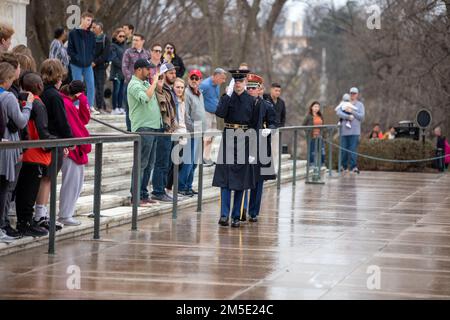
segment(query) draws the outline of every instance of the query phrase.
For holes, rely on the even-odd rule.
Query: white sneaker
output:
[[[18,239],[9,236],[2,230],[0,228],[0,243],[4,243],[8,244],[12,243],[16,240]]]
[[[96,115],[100,115],[100,112],[99,111],[92,107],[91,108],[91,114]]]
[[[121,114],[125,115],[126,113],[125,109],[121,108],[118,110],[120,110],[120,114]]]
[[[114,110],[110,113],[113,115],[118,115],[122,114],[120,109],[112,109]]]
[[[65,226],[78,226],[82,224],[81,222],[73,218],[59,218],[58,221],[59,222],[63,224]]]

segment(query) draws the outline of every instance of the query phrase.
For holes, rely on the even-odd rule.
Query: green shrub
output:
[[[384,159],[399,160],[415,160],[426,159],[435,157],[435,149],[433,143],[427,140],[424,146],[421,141],[417,141],[406,139],[384,140],[374,140],[362,139],[357,153]],[[423,171],[427,168],[431,168],[433,163],[432,162],[408,163],[396,163],[372,160],[364,157],[358,157],[358,166],[360,170],[371,171]],[[338,162],[338,151],[336,147],[333,147],[333,165],[337,170]],[[335,144],[339,144],[338,140],[335,140]]]

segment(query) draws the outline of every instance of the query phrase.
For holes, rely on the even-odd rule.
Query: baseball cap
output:
[[[152,64],[146,59],[140,59],[136,61],[134,65],[134,69],[136,70],[140,68],[151,68],[152,66]]]
[[[354,87],[350,89],[350,93],[353,94],[359,94],[359,89],[355,87]]]
[[[201,79],[202,79],[202,74],[200,70],[196,69],[192,70],[189,73],[188,77],[190,78],[195,75],[196,76]]]
[[[169,71],[176,69],[176,68],[173,64],[169,63],[165,63],[161,65],[160,69],[160,73],[163,74]]]

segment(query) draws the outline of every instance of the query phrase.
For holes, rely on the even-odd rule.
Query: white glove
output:
[[[251,164],[255,162],[256,158],[255,158],[251,156],[249,156],[249,163]]]
[[[262,131],[262,135],[265,139],[267,137],[271,134],[271,130],[269,129],[263,129]]]
[[[230,97],[232,96],[234,90],[233,86],[229,85],[231,86],[228,86],[226,90],[226,94]]]

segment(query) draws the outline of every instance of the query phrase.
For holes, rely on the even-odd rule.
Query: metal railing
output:
[[[131,230],[136,232],[138,225],[138,209],[140,201],[140,178],[141,156],[141,137],[146,135],[171,137],[172,141],[181,138],[198,139],[202,142],[206,136],[221,136],[223,132],[219,131],[183,133],[173,133],[145,132],[133,133],[123,130],[98,119],[92,118],[92,120],[112,129],[121,134],[109,134],[93,135],[87,138],[30,141],[8,142],[0,142],[0,150],[9,149],[52,148],[52,162],[50,167],[51,185],[50,208],[50,223],[48,253],[55,254],[56,226],[56,202],[58,155],[61,149],[79,145],[94,144],[95,148],[93,212],[94,220],[94,240],[100,240],[101,194],[103,155],[103,144],[133,142],[133,150],[132,191],[132,213]],[[306,173],[308,181],[310,166],[309,156],[310,132],[314,129],[328,130],[331,135],[338,126],[298,126],[294,127],[279,128],[279,155],[277,186],[281,189],[282,174],[282,137],[284,132],[294,131],[294,143],[292,179],[295,186],[297,177],[298,143],[298,131],[306,131],[308,148]],[[173,175],[173,188],[172,219],[177,219],[178,213],[178,196],[179,164],[174,162]],[[198,162],[198,185],[197,212],[202,212],[204,176],[204,165],[202,160]],[[330,170],[332,162],[332,153],[330,149]]]
[[[56,202],[58,155],[61,148],[67,148],[79,145],[95,144],[94,193],[93,205],[94,223],[94,240],[100,240],[100,234],[101,191],[103,148],[103,144],[109,143],[134,142],[133,175],[139,177],[140,164],[141,138],[139,135],[129,134],[130,135],[96,136],[86,138],[30,141],[8,142],[0,142],[0,150],[13,149],[46,148],[52,148],[52,162],[50,168],[51,184],[50,207],[50,222],[48,252],[50,254],[55,254],[56,218]],[[137,226],[139,199],[139,179],[133,179],[132,229],[137,231]]]
[[[337,131],[341,134],[339,125],[323,125],[321,126],[297,126],[285,127],[277,129],[279,133],[279,139],[278,144],[279,148],[278,153],[277,186],[278,190],[281,190],[282,176],[282,138],[284,132],[294,131],[294,139],[293,144],[294,148],[292,160],[293,162],[292,183],[296,186],[297,178],[298,144],[298,135],[299,131],[305,131],[307,142],[307,157],[306,178],[305,183],[310,184],[325,184],[321,179],[321,171],[316,169],[311,177],[310,170],[311,165],[309,156],[310,150],[311,130],[318,129],[322,131],[326,131],[327,135],[331,137]],[[140,132],[132,133],[142,136],[150,135],[151,136],[164,136],[171,137],[172,140],[176,140],[179,138],[187,138],[198,139],[202,142],[206,136],[222,136],[223,131],[215,130],[211,130],[207,132],[176,133]],[[197,212],[202,212],[203,186],[204,168],[202,160],[198,165],[198,187]],[[178,191],[179,165],[174,163],[173,174],[173,195],[177,195]],[[93,117],[92,120],[118,132],[126,134],[133,134]],[[328,167],[329,177],[332,177],[332,173],[333,153],[332,154],[333,145],[329,143],[329,162]],[[177,220],[178,201],[178,197],[174,196],[172,206],[172,218]],[[324,139],[320,138],[316,140],[316,149],[321,151],[323,140]],[[315,156],[315,168],[319,168],[320,157]],[[338,172],[340,176],[339,168],[341,168],[341,153],[339,153],[339,159]]]

